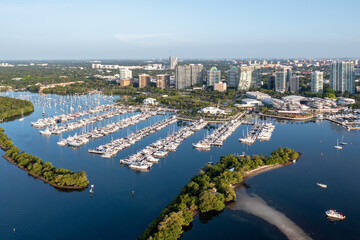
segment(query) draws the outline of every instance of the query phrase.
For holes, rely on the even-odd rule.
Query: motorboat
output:
[[[340,213],[335,210],[332,209],[325,211],[326,216],[332,219],[337,220],[342,220],[346,218],[346,216],[345,216],[341,213]]]
[[[326,188],[327,188],[327,185],[325,184],[320,183],[316,183],[319,187]]]

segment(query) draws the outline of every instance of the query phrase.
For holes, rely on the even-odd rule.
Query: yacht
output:
[[[339,145],[338,140],[337,138],[337,146],[336,144],[335,149],[337,149],[341,150],[342,148],[343,147]]]
[[[345,219],[347,217],[345,216],[341,213],[337,212],[336,210],[330,209],[331,210],[327,210],[325,213],[327,216],[328,217],[332,219],[341,220]]]
[[[210,150],[210,148],[211,148],[209,144],[204,143],[200,142],[199,142],[195,144],[193,144],[193,146],[194,148],[202,150]]]
[[[316,183],[319,187],[326,188],[327,188],[327,185],[325,184],[320,183]]]
[[[60,146],[62,146],[62,147],[67,145],[67,140],[65,139],[63,139],[59,141],[56,143]]]
[[[51,130],[50,132],[49,128],[44,129],[46,130],[40,131],[40,134],[47,136],[50,136],[51,134]]]

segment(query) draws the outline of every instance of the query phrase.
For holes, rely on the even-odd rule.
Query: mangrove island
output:
[[[171,240],[180,238],[184,230],[184,227],[188,226],[193,220],[193,216],[200,212],[204,213],[212,211],[222,211],[225,207],[225,203],[237,200],[235,195],[234,186],[244,181],[244,179],[258,169],[262,170],[267,167],[286,165],[290,164],[298,159],[300,154],[292,149],[279,147],[281,148],[272,152],[270,156],[257,155],[249,156],[238,156],[230,155],[221,157],[220,161],[213,166],[211,164],[207,164],[201,169],[199,174],[194,176],[188,184],[184,186],[180,193],[160,214],[149,226],[139,238],[140,240],[150,239],[154,239],[158,240],[163,239]]]

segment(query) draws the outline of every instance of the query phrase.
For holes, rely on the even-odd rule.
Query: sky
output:
[[[320,58],[360,57],[360,0],[304,0],[300,1],[290,0],[215,0],[91,0],[0,0],[0,60],[78,59],[142,59],[165,58],[173,55],[183,59],[192,58],[303,58],[307,57]]]

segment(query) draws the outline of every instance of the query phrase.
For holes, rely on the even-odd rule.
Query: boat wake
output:
[[[260,218],[277,227],[288,239],[293,240],[298,240],[302,239],[307,240],[311,239],[304,231],[291,220],[282,213],[269,206],[265,201],[258,196],[254,194],[250,195],[247,194],[245,189],[243,188],[236,192],[237,198],[235,207],[232,209],[237,210],[241,210],[247,212]]]

